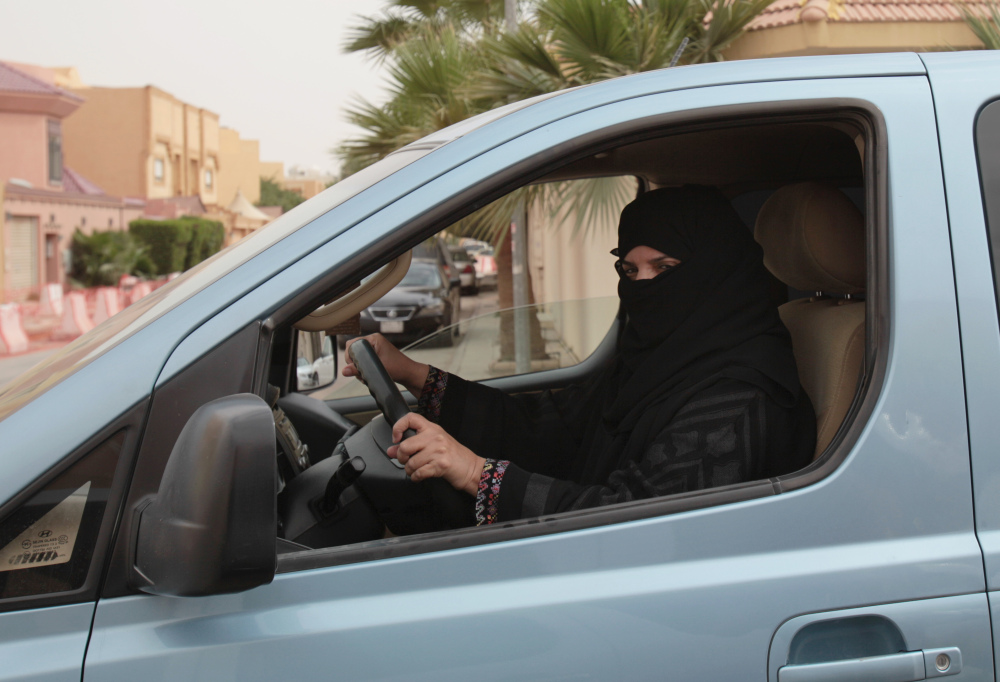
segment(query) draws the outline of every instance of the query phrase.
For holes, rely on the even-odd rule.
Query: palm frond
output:
[[[971,7],[964,3],[958,2],[958,7],[962,14],[964,19],[978,39],[982,41],[986,49],[1000,49],[1000,6],[996,3],[989,3],[986,16],[979,12],[974,11]]]
[[[587,83],[630,72],[627,65],[630,49],[627,25],[631,8],[627,0],[543,0],[538,9],[539,24],[551,33],[554,56],[560,63],[564,64],[563,71],[573,84]]]
[[[552,183],[542,186],[544,192],[542,200],[554,225],[571,227],[574,235],[589,235],[595,230],[605,228],[616,228],[621,209],[636,196],[637,182],[635,178],[630,176],[613,176]]]
[[[359,24],[348,28],[347,37],[342,46],[342,50],[347,53],[369,51],[376,60],[381,60],[396,47],[405,43],[413,33],[416,25],[411,21],[405,18],[397,16],[388,16],[380,19],[374,18],[363,18]]]
[[[743,34],[748,24],[773,2],[773,0],[698,0],[702,10],[702,16],[708,18],[707,25],[702,24],[702,32],[699,38],[695,40],[692,52],[691,62],[710,62],[723,60],[721,52]]]

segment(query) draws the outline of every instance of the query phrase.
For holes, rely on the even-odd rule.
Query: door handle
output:
[[[945,648],[869,657],[799,665],[786,665],[778,669],[778,682],[913,682],[958,674],[962,668],[961,651],[956,647]]]

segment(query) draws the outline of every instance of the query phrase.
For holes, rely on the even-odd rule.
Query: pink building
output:
[[[0,215],[0,302],[24,300],[36,296],[40,285],[53,282],[65,284],[69,245],[76,228],[88,233],[94,230],[126,229],[129,221],[142,215],[144,202],[110,196],[63,164],[62,121],[73,113],[85,100],[54,85],[54,74],[46,69],[0,62],[0,201],[3,211]]]

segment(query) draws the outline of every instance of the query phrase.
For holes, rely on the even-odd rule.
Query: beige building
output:
[[[241,193],[251,204],[256,204],[260,197],[260,177],[264,175],[263,164],[260,160],[259,140],[242,139],[236,130],[224,127],[219,130],[219,162],[221,167],[218,178],[217,203],[221,206],[227,206]]]
[[[982,44],[965,23],[956,4],[948,0],[791,0],[776,0],[762,14],[749,24],[747,32],[724,53],[727,59],[903,51],[927,51],[982,48]],[[988,3],[983,0],[969,0],[964,4],[975,9],[985,9]]]
[[[111,194],[154,199],[178,196],[198,196],[205,205],[218,204],[218,175],[220,171],[220,131],[218,114],[193,106],[154,86],[135,88],[77,87],[71,91],[87,100],[63,126],[64,152],[68,163]]]
[[[56,71],[33,65],[0,62],[0,303],[37,298],[42,284],[66,284],[66,266],[68,249],[76,230],[88,234],[95,230],[123,230],[128,222],[142,214],[145,202],[112,196],[64,162],[64,131],[67,123],[84,104],[84,100],[60,87]]]

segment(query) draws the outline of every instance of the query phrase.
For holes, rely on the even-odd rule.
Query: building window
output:
[[[62,180],[63,170],[63,159],[62,144],[61,123],[57,120],[48,120],[48,152],[49,182],[55,184],[60,184]]]
[[[153,177],[156,182],[163,182],[165,175],[165,165],[163,159],[158,157],[153,159]]]
[[[210,169],[205,169],[204,174],[204,184],[206,189],[212,189],[214,180],[213,175],[213,171]]]

